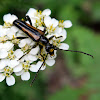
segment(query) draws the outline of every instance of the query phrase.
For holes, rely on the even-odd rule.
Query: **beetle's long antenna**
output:
[[[68,50],[63,50],[65,51],[76,52],[82,53],[86,55],[91,56],[93,59],[94,57],[92,55],[84,52],[80,51]],[[62,50],[64,49],[60,49],[58,50]]]
[[[34,78],[31,83],[30,85],[31,87],[34,82],[41,68],[45,63],[45,61],[48,55],[48,52],[45,58],[45,60],[43,56],[43,60],[44,59],[43,63],[42,64],[35,75]]]

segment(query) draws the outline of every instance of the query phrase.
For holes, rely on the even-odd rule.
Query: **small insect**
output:
[[[32,26],[32,24],[31,20],[29,16],[27,16],[26,15],[25,20],[20,20],[18,19],[13,22],[14,25],[21,30],[34,41],[36,42],[36,44],[33,48],[37,46],[38,45],[42,46],[41,47],[40,50],[40,54],[41,56],[41,52],[44,46],[47,53],[46,57],[45,57],[42,56],[44,61],[43,62],[39,69],[38,70],[33,80],[32,81],[31,86],[32,84],[35,80],[41,68],[45,63],[46,58],[47,58],[47,57],[49,53],[51,57],[52,56],[54,55],[54,50],[60,49],[58,48],[52,44],[51,45],[49,41],[55,37],[56,38],[59,38],[63,36],[56,37],[57,36],[52,36],[48,39],[45,35],[46,28],[45,27],[44,31],[42,31]],[[93,56],[87,53],[80,51],[67,50],[63,50],[66,51],[77,52],[85,54],[92,57],[93,59]],[[29,37],[17,37],[17,39],[22,39],[27,38]],[[31,24],[29,24],[24,21],[27,21]],[[61,48],[60,50],[62,50]]]

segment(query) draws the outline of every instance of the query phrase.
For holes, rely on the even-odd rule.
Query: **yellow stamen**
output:
[[[50,52],[53,52],[54,50],[55,49],[50,49]]]

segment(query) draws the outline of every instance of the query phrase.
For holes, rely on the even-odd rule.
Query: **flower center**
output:
[[[11,49],[8,53],[8,57],[6,58],[9,58],[11,60],[15,59],[14,51],[12,50]]]
[[[43,25],[44,24],[42,20],[41,21],[41,17],[40,19],[36,19],[36,21],[35,26],[38,27]]]
[[[53,40],[53,45],[57,47],[61,46],[60,45],[60,42],[62,41],[58,40]]]
[[[0,37],[0,44],[2,42],[6,42],[7,38],[6,36],[2,36],[4,37]]]
[[[58,26],[64,28],[64,25],[63,24],[64,20],[60,20]]]
[[[51,26],[47,27],[48,34],[49,33],[53,33],[55,30],[55,26],[54,28],[52,24]]]
[[[41,10],[38,11],[37,9],[37,13],[36,11],[35,16],[40,17],[38,18],[42,18],[43,17],[42,12]]]
[[[22,48],[21,49],[24,53],[29,51],[27,50],[30,50],[31,48],[31,46],[27,44]]]
[[[19,39],[14,39],[13,38],[12,43],[17,44],[19,44]]]
[[[12,25],[12,24],[4,22],[4,26],[2,27],[6,28],[10,28]]]
[[[26,61],[22,63],[22,66],[25,71],[28,71],[31,66],[29,62],[30,61]]]
[[[4,68],[4,74],[3,72],[4,76],[10,77],[13,72],[13,68],[7,66],[7,67]]]

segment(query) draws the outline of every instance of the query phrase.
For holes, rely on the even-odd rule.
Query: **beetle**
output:
[[[42,56],[44,61],[43,62],[39,69],[38,70],[33,80],[32,81],[31,86],[32,84],[35,80],[37,76],[37,75],[39,72],[41,68],[45,63],[45,61],[47,57],[48,54],[50,54],[50,56],[54,55],[54,50],[60,49],[58,48],[52,44],[51,45],[49,41],[53,38],[56,37],[54,38],[59,38],[63,36],[58,37],[54,36],[52,36],[48,39],[45,35],[45,30],[47,29],[44,29],[44,31],[42,31],[32,26],[32,24],[31,20],[29,16],[25,16],[25,20],[23,20],[17,19],[13,21],[13,25],[20,29],[21,30],[26,34],[27,34],[28,37],[29,37],[38,44],[41,45],[42,45],[43,48],[44,46],[47,53],[46,57],[45,58]],[[80,51],[67,50],[63,50],[66,51],[77,52],[85,54],[89,56],[93,57],[93,56],[87,53]],[[27,38],[27,37],[18,37],[18,39],[20,39]],[[31,24],[29,24],[24,21],[27,21]],[[40,55],[41,53],[41,48],[40,50]],[[60,50],[62,50],[61,48]]]

